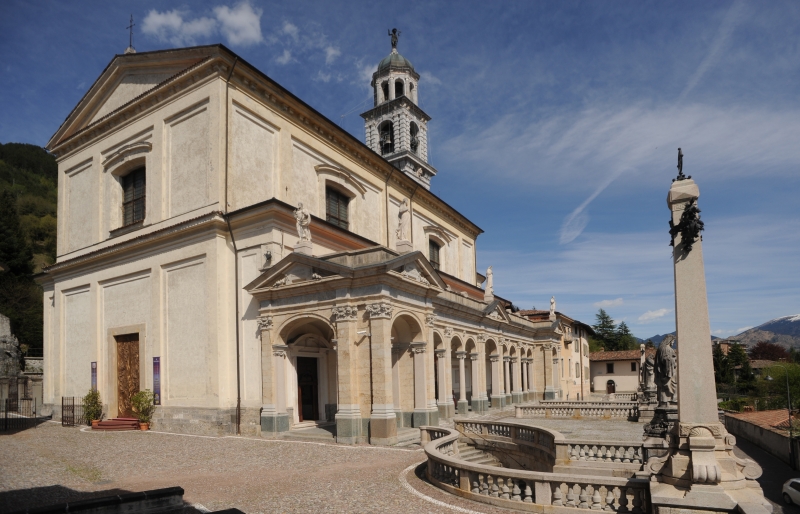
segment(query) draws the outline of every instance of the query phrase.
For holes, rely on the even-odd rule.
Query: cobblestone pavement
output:
[[[37,428],[13,434],[0,435],[0,512],[125,492],[179,486],[184,488],[187,502],[213,510],[235,507],[247,513],[270,512],[414,512],[451,513],[455,512],[506,513],[511,511],[489,507],[458,498],[440,491],[418,477],[415,467],[425,459],[422,450],[399,449],[234,437],[203,437],[151,432],[92,432],[86,429],[64,428],[56,423],[45,423]],[[640,434],[641,424],[629,423],[623,436],[623,422],[532,419],[527,422],[561,431],[567,438],[632,439],[632,433]],[[775,514],[800,512],[794,507],[780,509],[780,484],[797,473],[759,449],[743,443],[736,453],[752,457],[766,470],[761,482],[769,499],[775,502]]]

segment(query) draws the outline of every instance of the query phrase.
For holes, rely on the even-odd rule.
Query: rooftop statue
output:
[[[410,212],[408,200],[404,198],[399,207],[398,222],[398,226],[396,230],[396,236],[398,240],[409,240],[408,232],[410,221]]]
[[[297,209],[293,212],[296,220],[296,226],[299,238],[299,241],[311,241],[310,229],[309,228],[311,217],[310,212],[304,208],[302,202],[300,202]]]
[[[388,35],[391,36],[391,44],[393,49],[396,49],[398,41],[399,35],[402,33],[395,28],[394,28],[390,30],[392,31],[388,31]]]

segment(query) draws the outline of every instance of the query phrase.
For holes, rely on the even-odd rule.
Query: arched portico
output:
[[[450,375],[450,370],[451,362],[450,351],[439,332],[434,331],[433,336],[435,356],[434,362],[436,382],[436,401],[440,418],[445,419],[453,417],[455,410],[455,405],[453,402],[453,396],[451,392]]]
[[[505,404],[505,396],[503,387],[502,372],[502,357],[500,349],[494,339],[489,338],[485,344],[487,379],[487,385],[490,401],[491,408],[502,408]]]

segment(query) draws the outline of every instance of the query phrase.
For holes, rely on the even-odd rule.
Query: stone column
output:
[[[414,374],[414,410],[412,420],[412,426],[417,427],[431,425],[433,424],[433,413],[429,408],[426,378],[427,377],[426,354],[427,342],[412,342],[411,347],[413,352]],[[437,416],[438,419],[438,410],[436,410]]]
[[[278,344],[273,346],[272,341],[273,320],[271,316],[263,315],[258,318],[258,325],[261,332],[262,391],[261,430],[262,435],[268,436],[289,430],[290,422],[286,409],[285,392],[284,357],[287,346]],[[284,395],[280,398],[283,402],[279,403],[279,391]]]
[[[438,408],[440,419],[448,419],[453,417],[455,408],[452,402],[452,396],[448,396],[447,391],[447,375],[446,370],[451,364],[451,360],[447,354],[447,350],[442,348],[435,350],[438,362],[438,395],[439,393]]]
[[[537,400],[536,393],[535,382],[535,378],[533,372],[533,358],[527,358],[528,382],[528,400],[530,401]]]
[[[377,445],[393,445],[397,443],[397,421],[394,409],[393,395],[391,325],[392,306],[384,301],[367,305],[367,309],[370,319],[370,340],[372,360],[372,402],[370,420],[370,443]]]
[[[491,367],[492,393],[491,402],[492,408],[502,408],[505,404],[505,395],[503,389],[501,378],[501,371],[500,355],[490,355]]]
[[[649,458],[644,469],[656,474],[650,483],[653,510],[660,512],[738,511],[745,513],[764,513],[773,511],[755,479],[761,475],[761,468],[750,459],[738,459],[733,454],[735,439],[718,420],[715,389],[701,238],[685,242],[680,229],[699,220],[694,203],[699,196],[699,189],[691,178],[684,178],[682,172],[672,184],[667,200],[672,216],[672,224],[678,228],[673,240],[673,252],[678,359],[677,372],[678,422],[673,428],[668,455]],[[679,153],[679,169],[682,164]]]
[[[511,395],[511,403],[522,403],[522,382],[521,378],[522,372],[522,362],[520,361],[520,357],[515,357],[511,359],[511,365],[514,366],[514,371],[511,378],[514,383]]]
[[[544,400],[552,400],[556,398],[557,385],[556,382],[552,351],[552,345],[547,345],[543,347],[545,374],[545,383]]]
[[[354,444],[367,441],[362,432],[362,417],[358,399],[359,395],[357,377],[357,349],[356,344],[358,340],[357,327],[357,308],[353,306],[340,306],[333,309],[333,315],[336,325],[336,340],[335,345],[337,357],[338,397],[337,412],[335,416],[336,424],[337,442],[345,444]]]
[[[479,353],[477,352],[469,353],[469,357],[471,361],[471,369],[472,393],[471,404],[473,413],[479,413],[484,411],[482,401],[482,397],[480,393],[480,376]]]
[[[467,400],[466,399],[465,360],[467,353],[466,351],[459,351],[455,353],[459,363],[459,399],[457,409],[458,415],[466,415],[469,409]]]
[[[528,402],[528,378],[527,359],[522,357],[521,361],[521,365],[522,373],[521,371],[522,385],[522,398],[524,402]]]
[[[513,400],[513,396],[511,390],[511,386],[510,365],[511,357],[507,356],[503,356],[504,370],[504,388],[506,400],[506,405],[510,405]]]
[[[434,363],[434,327],[435,315],[429,314],[426,318],[427,345],[425,354],[426,372],[426,393],[427,409],[430,413],[429,418],[429,424],[435,426],[439,426],[439,411],[436,398],[437,394],[436,387],[436,369]]]
[[[443,362],[446,380],[445,381],[445,388],[446,396],[445,401],[451,406],[448,412],[452,412],[452,415],[455,415],[456,409],[453,390],[452,364],[453,354],[451,343],[452,343],[450,335],[449,336],[446,329],[445,332],[445,339],[444,343],[446,351],[445,358]]]

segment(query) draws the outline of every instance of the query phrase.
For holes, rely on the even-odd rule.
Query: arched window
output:
[[[404,95],[404,82],[401,80],[397,80],[395,83],[395,98],[398,98]]]
[[[440,268],[440,254],[441,246],[436,242],[432,240],[429,240],[429,260],[434,269],[439,270]]]
[[[419,144],[419,140],[417,136],[419,130],[417,124],[414,122],[410,122],[410,144],[412,152],[417,153],[418,148]]]
[[[579,363],[575,363],[575,378],[579,378],[580,376],[580,365]]]
[[[393,132],[393,123],[390,121],[385,121],[380,127],[380,147],[382,155],[390,154],[394,152]]]
[[[381,84],[381,88],[383,93],[383,101],[388,101],[389,99],[389,86],[388,82],[384,82]]]
[[[350,199],[334,188],[326,187],[326,221],[330,222],[344,229],[349,229],[348,206]]]
[[[146,184],[146,178],[145,167],[140,167],[133,170],[121,178],[123,194],[123,202],[122,206],[123,214],[123,226],[131,225],[144,220],[145,216]]]

